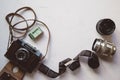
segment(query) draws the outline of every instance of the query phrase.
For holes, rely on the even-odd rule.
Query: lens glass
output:
[[[25,49],[23,48],[21,48],[17,50],[16,54],[16,58],[21,61],[25,61],[29,56],[29,52]]]

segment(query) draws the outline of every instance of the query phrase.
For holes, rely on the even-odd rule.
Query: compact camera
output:
[[[18,40],[20,39],[17,40],[13,42],[8,50],[5,55],[13,64],[17,66],[22,70],[26,72],[29,72],[30,73],[35,69],[42,57],[42,54],[38,51],[40,50],[38,50],[34,47],[33,47],[27,43],[26,43],[22,40]]]

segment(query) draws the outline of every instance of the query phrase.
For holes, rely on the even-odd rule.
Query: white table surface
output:
[[[96,70],[91,69],[87,64],[86,62],[81,62],[81,67],[77,70],[73,72],[68,69],[64,74],[57,78],[55,80],[120,80],[120,53],[119,55],[120,49],[120,0],[0,0],[0,69],[1,69],[5,66],[8,61],[4,56],[7,50],[7,44],[9,32],[8,25],[5,19],[5,16],[9,13],[14,12],[19,8],[24,6],[28,6],[34,9],[37,15],[38,19],[43,21],[44,22],[48,25],[51,32],[51,39],[49,51],[47,56],[45,60],[46,60],[45,64],[55,71],[59,72],[58,71],[58,66],[59,62],[66,58],[72,58],[76,56],[81,50],[85,50],[86,49],[91,50],[91,47],[93,42],[95,38],[102,38],[96,31],[96,23],[101,19],[105,18],[109,18],[115,21],[116,27],[116,28],[115,32],[111,35],[111,39],[113,43],[117,46],[117,51],[115,55],[111,58],[107,60],[99,59],[100,61],[100,67]],[[48,77],[38,71],[35,71],[31,74],[26,74],[23,80],[54,80],[54,79]],[[28,37],[26,37],[25,41],[31,44],[36,47],[37,47],[43,54],[45,49],[47,38],[47,34],[41,39],[35,43]]]

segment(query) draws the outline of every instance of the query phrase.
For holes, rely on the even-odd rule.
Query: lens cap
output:
[[[96,26],[96,29],[99,34],[104,35],[109,35],[113,33],[116,27],[114,21],[113,21],[110,19],[102,19],[99,21],[98,22]]]

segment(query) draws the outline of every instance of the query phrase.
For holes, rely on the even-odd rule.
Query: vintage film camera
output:
[[[31,73],[36,67],[41,59],[42,55],[39,51],[40,50],[38,50],[34,47],[33,47],[27,43],[26,43],[22,40],[18,40],[20,39],[17,40],[13,42],[8,50],[5,55],[13,64],[17,66],[22,70],[25,72],[27,72]]]

